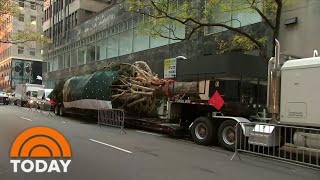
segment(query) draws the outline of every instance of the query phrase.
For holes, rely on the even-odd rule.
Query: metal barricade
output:
[[[37,101],[31,100],[33,101],[28,101],[26,105],[27,105],[27,109],[28,107],[30,111],[35,112],[39,112],[38,106],[36,102]]]
[[[122,130],[124,129],[124,119],[125,115],[124,110],[120,109],[99,109],[98,112],[98,125],[105,125],[109,126],[118,127]]]
[[[285,125],[250,122],[251,123],[238,123],[236,127],[237,136],[236,134],[235,152],[231,159],[232,161],[236,155],[241,160],[239,152],[242,152],[266,157],[271,158],[275,158],[287,162],[304,165],[320,168],[320,129],[303,127]]]
[[[44,114],[44,112],[48,112],[48,115],[46,116],[54,116],[51,114],[51,110],[53,106],[50,102],[44,102],[42,105],[41,110],[41,114]]]

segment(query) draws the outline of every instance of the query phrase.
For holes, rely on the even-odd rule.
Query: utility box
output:
[[[320,97],[320,80],[317,78],[320,78],[320,57],[312,57],[314,58],[309,58],[297,60],[292,60],[285,62],[281,69],[281,84],[280,117],[280,122],[286,124],[320,127],[320,111],[319,107]]]
[[[280,139],[279,127],[273,126],[274,125],[269,125],[257,124],[250,133],[249,136],[248,142],[249,144],[261,146],[266,147],[275,147],[280,146]]]

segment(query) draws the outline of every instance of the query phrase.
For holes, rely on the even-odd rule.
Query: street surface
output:
[[[37,112],[33,112],[26,108],[21,108],[13,106],[4,106],[0,105],[0,180],[70,180],[123,180],[199,180],[221,180],[249,180],[253,179],[266,180],[293,180],[297,179],[306,180],[320,180],[320,171],[315,169],[302,167],[267,159],[241,154],[241,161],[236,157],[233,161],[229,160],[234,153],[222,150],[218,147],[208,147],[197,145],[191,142],[175,139],[168,138],[163,135],[136,130],[125,129],[126,134],[119,129],[110,127],[98,127],[94,124],[88,124],[83,121],[65,117],[50,116]],[[13,173],[13,166],[10,162],[9,152],[15,137],[25,130],[35,126],[46,126],[57,130],[64,135],[70,145],[72,153],[72,160],[67,173],[42,173],[37,174],[33,173]]]

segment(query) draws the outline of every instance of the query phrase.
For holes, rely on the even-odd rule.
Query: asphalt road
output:
[[[207,147],[197,145],[191,142],[175,139],[168,138],[161,135],[135,130],[126,130],[126,134],[116,128],[106,127],[99,128],[94,124],[87,124],[82,121],[74,119],[62,117],[44,115],[22,108],[11,106],[0,106],[0,180],[35,180],[39,179],[54,180],[85,180],[89,179],[96,180],[120,180],[124,179],[129,180],[172,180],[191,180],[221,179],[230,180],[234,179],[241,180],[257,179],[262,180],[288,179],[293,180],[297,179],[306,180],[312,179],[316,180],[320,180],[320,171],[314,169],[301,167],[263,158],[244,155],[241,154],[242,160],[236,159],[230,161],[233,152],[225,151],[217,147]],[[57,130],[65,136],[71,146],[72,156],[72,160],[67,173],[20,173],[13,173],[13,166],[10,162],[9,152],[15,137],[25,130],[35,126],[45,126],[53,128]]]

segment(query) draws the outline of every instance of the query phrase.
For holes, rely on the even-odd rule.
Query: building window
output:
[[[221,10],[217,9],[211,9],[207,8],[208,11],[212,12],[212,16],[207,17],[207,20],[211,23],[222,23],[228,26],[230,26],[236,28],[245,26],[260,22],[262,21],[261,16],[255,11],[250,8],[250,6],[246,6],[247,2],[247,0],[228,0],[230,1],[226,3],[230,3],[229,10],[225,10],[225,8],[221,8]],[[217,33],[222,32],[227,30],[226,28],[220,27],[209,27],[205,28],[205,34]],[[258,2],[257,7],[262,10],[262,2]]]
[[[81,47],[80,49],[79,47],[78,54],[78,65],[85,64],[86,62],[86,58],[85,60],[86,56],[86,50],[87,52],[86,47]]]
[[[24,52],[24,47],[22,46],[18,46],[18,54],[23,54]]]
[[[78,22],[77,19],[77,10],[74,15],[75,21],[75,26],[76,26]]]
[[[54,71],[58,70],[58,56],[55,56],[53,60],[52,66],[51,70],[52,68],[52,71]]]
[[[136,31],[138,30],[134,29],[133,45],[133,49],[135,53],[136,52],[148,49],[149,47],[149,37],[148,35],[144,35]]]
[[[20,7],[24,8],[24,2],[23,1],[19,1],[19,3],[18,3]]]
[[[48,72],[48,62],[43,62],[42,65],[42,72]]]
[[[36,10],[36,3],[34,2],[30,2],[31,6],[32,11],[33,10]]]
[[[159,36],[154,36],[156,37],[150,37],[150,48],[153,48],[163,46],[168,44],[169,43],[169,39],[168,38],[164,38]],[[161,34],[165,37],[169,37],[169,33],[168,29],[170,29],[166,27],[162,27],[160,30]],[[167,26],[169,26],[168,24]]]
[[[30,55],[35,56],[36,54],[36,49],[34,48],[30,48]]]
[[[119,35],[117,34],[118,35],[111,36],[107,38],[107,58],[110,58],[118,56],[118,51],[119,51],[118,47],[119,41]]]
[[[31,24],[36,25],[36,16],[30,16],[31,20]]]
[[[64,67],[64,58],[63,54],[59,54],[61,55],[58,55],[58,70],[61,69],[65,68]]]
[[[66,52],[64,55],[64,68],[66,68],[70,67],[71,60],[70,57],[70,52]]]
[[[107,40],[105,39],[100,40],[98,43],[97,41],[96,47],[97,45],[97,50],[96,54],[97,58],[95,59],[99,60],[103,60],[107,58],[107,54],[106,56],[107,50]]]
[[[96,56],[95,47],[95,43],[91,43],[93,44],[89,44],[87,47],[86,62],[87,63],[89,63],[95,61],[95,54]]]
[[[169,39],[170,43],[173,43],[181,41],[179,40],[173,40],[178,38],[183,39],[185,38],[185,26],[180,24],[181,23],[174,23],[170,25],[172,30],[172,32],[170,29],[170,38],[174,38],[173,39]]]
[[[79,63],[77,63],[78,57],[78,49],[75,49],[71,51],[71,66],[75,66]]]
[[[19,14],[19,16],[18,20],[22,22],[24,22],[24,14]]]
[[[123,55],[127,54],[132,53],[132,47],[133,35],[133,31],[131,30],[127,30],[127,31],[120,33],[119,46],[119,55]]]

